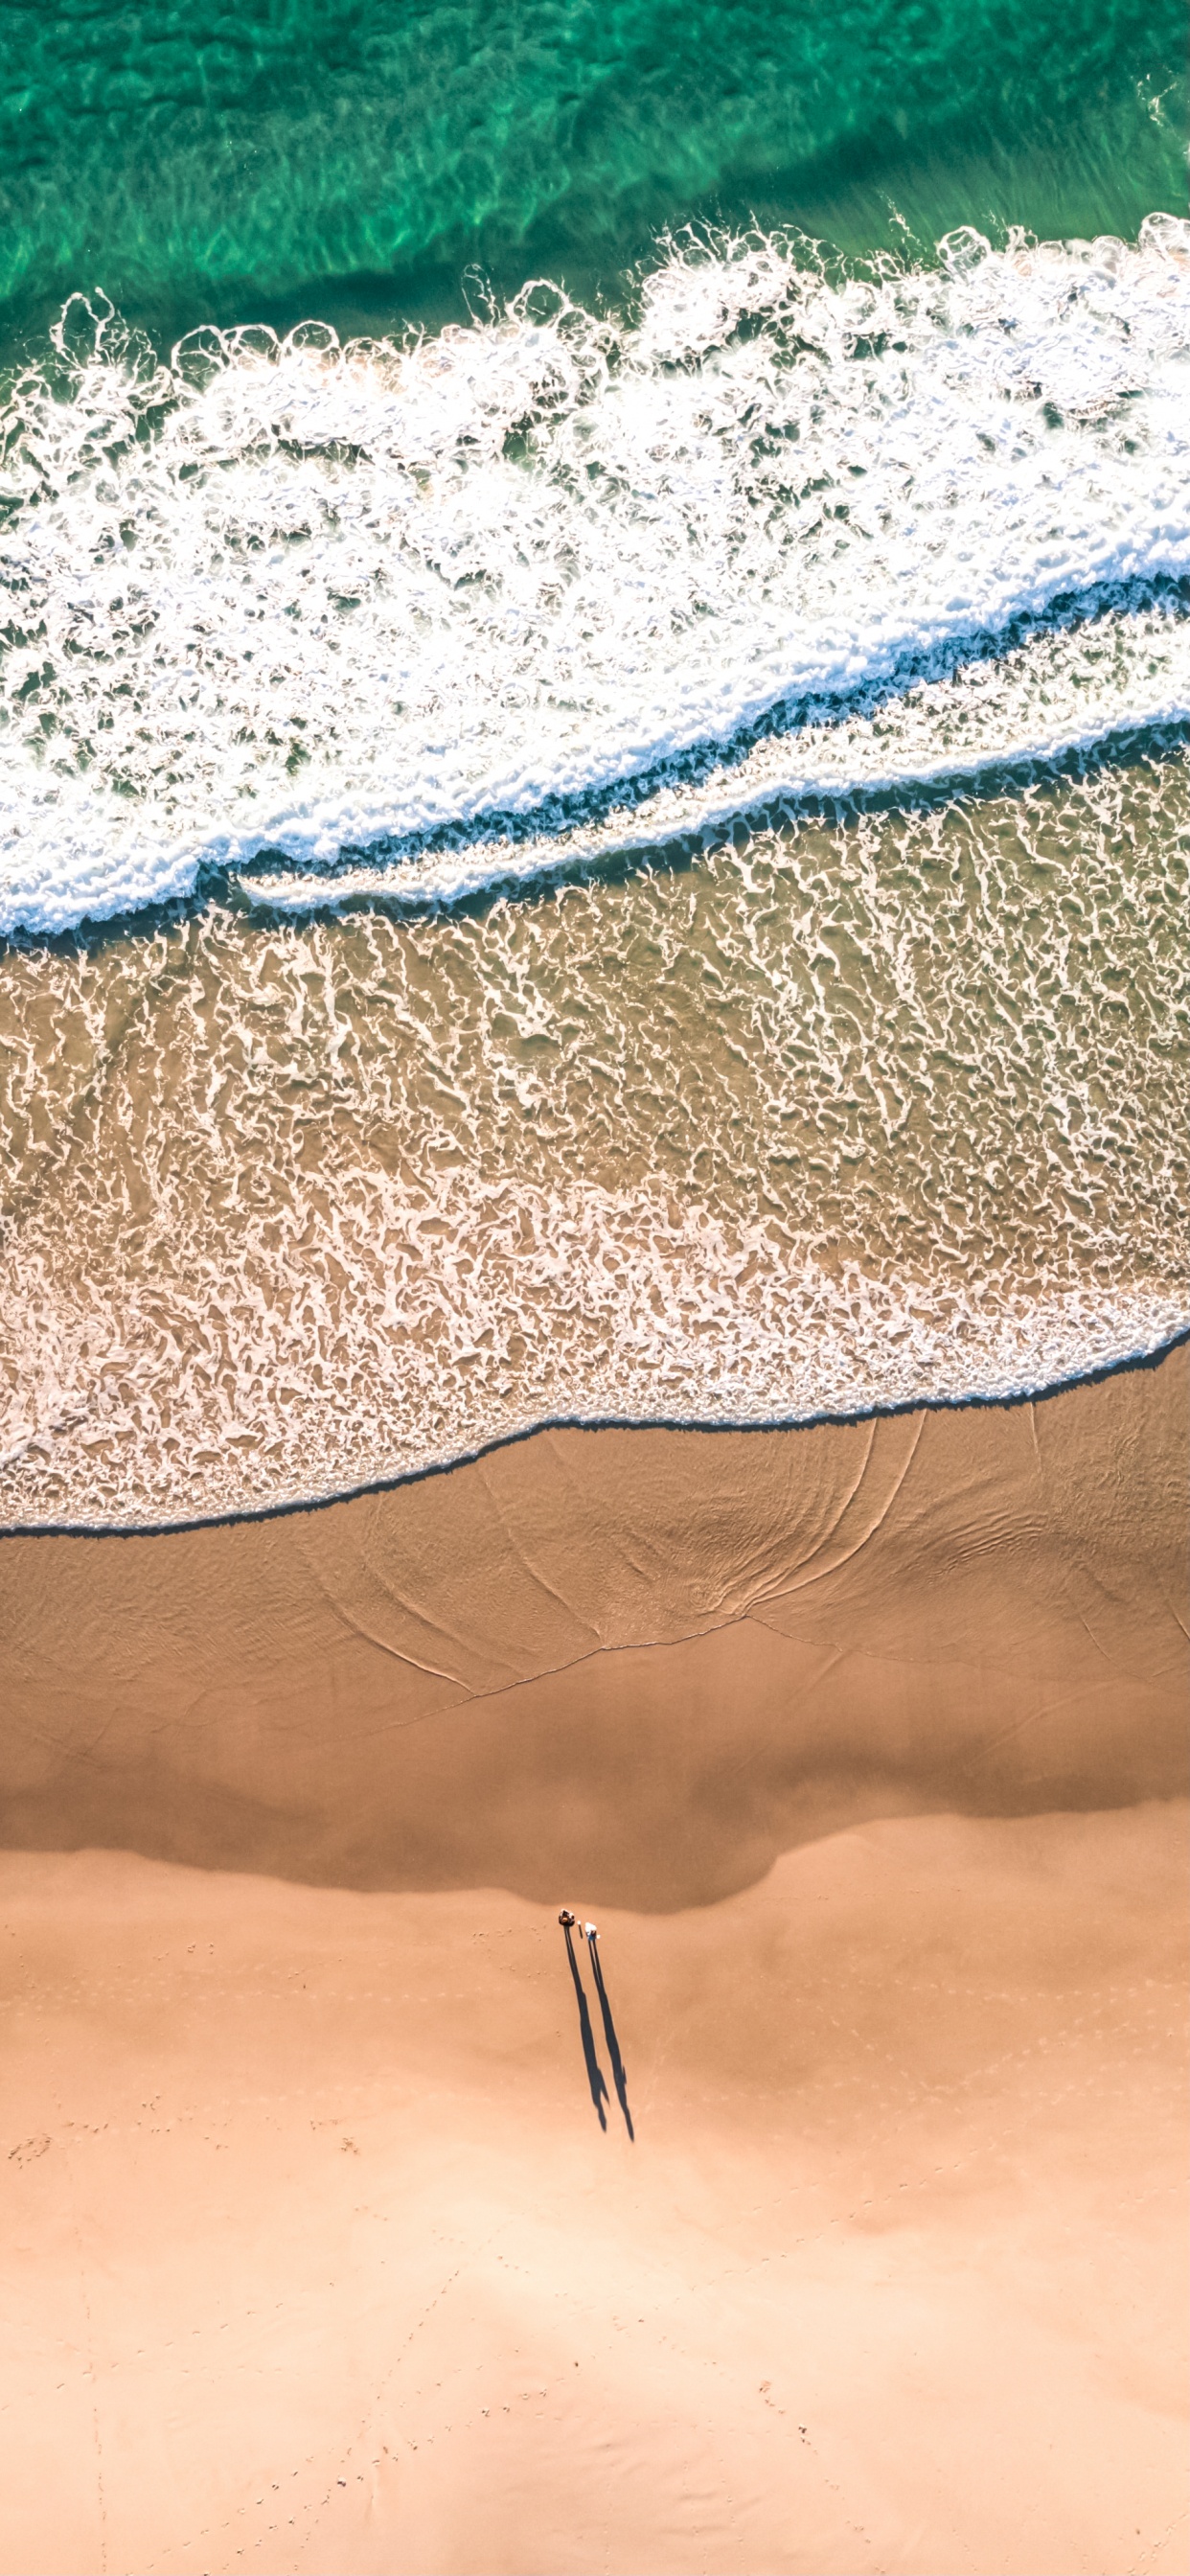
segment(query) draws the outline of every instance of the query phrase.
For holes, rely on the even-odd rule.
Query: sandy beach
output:
[[[1184,2292],[1186,1353],[1041,1403],[774,1434],[546,1433],[451,1474],[307,1515],[158,1537],[9,1539],[0,1550],[9,1675],[3,1880],[11,2279],[3,2367],[6,2571],[114,2570],[665,2571],[1109,2576],[1186,2567]],[[564,1901],[599,1920],[604,1996],[580,1940],[574,1981],[556,1916]]]
[[[1190,70],[1182,8],[778,0],[514,0],[478,14],[446,0],[20,4],[0,10],[0,1247],[0,1949],[7,2260],[0,2324],[0,2576],[1190,2576],[1187,2111],[1190,1326],[1186,882],[1190,837]]]

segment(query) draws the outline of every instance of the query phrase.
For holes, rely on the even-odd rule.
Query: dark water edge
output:
[[[213,0],[121,7],[70,0],[50,9],[19,0],[0,13],[0,346],[39,334],[70,292],[100,287],[163,346],[201,322],[329,320],[344,334],[463,319],[487,286],[501,297],[543,271],[586,300],[622,301],[660,233],[688,222],[794,224],[852,254],[884,250],[919,257],[952,226],[975,222],[997,238],[1016,223],[1045,238],[1134,233],[1147,212],[1185,208],[1186,61],[1182,0],[924,0],[911,11],[881,0],[679,0],[495,0],[484,8],[369,0],[242,0],[233,17]]]
[[[972,1393],[954,1397],[917,1397],[902,1402],[756,1421],[696,1420],[659,1415],[646,1418],[621,1416],[553,1415],[445,1459],[327,1493],[225,1513],[148,1523],[19,1522],[0,1528],[0,1540],[36,1538],[142,1539],[175,1536],[196,1530],[226,1528],[311,1514],[457,1472],[490,1456],[553,1431],[603,1432],[608,1430],[682,1433],[694,1436],[747,1435],[846,1427],[920,1413],[1013,1411],[1143,1371],[1153,1373],[1179,1349],[1190,1344],[1189,1323],[1151,1351],[1136,1352],[1041,1385],[1023,1387],[1007,1395]]]
[[[164,350],[195,325],[323,318],[344,336],[467,321],[545,272],[586,303],[631,310],[640,272],[667,233],[684,225],[798,227],[852,261],[885,253],[920,266],[952,227],[974,223],[999,242],[1015,224],[1042,238],[1134,233],[1152,210],[1185,211],[1186,76],[1182,1],[1053,0],[848,0],[828,13],[814,0],[648,0],[519,0],[478,9],[382,0],[242,0],[234,16],[211,0],[66,1],[52,10],[15,1],[0,16],[0,365],[40,338],[70,293],[98,286]],[[315,1510],[446,1472],[549,1429],[790,1430],[918,1411],[1020,1406],[1161,1361],[1190,1337],[1190,1326],[1149,1350],[1005,1394],[926,1397],[736,1423],[640,1414],[553,1414],[432,1463],[305,1497],[174,1520],[11,1523],[0,1535],[152,1536]],[[132,938],[231,895],[224,872],[205,871],[191,898],[15,946],[67,951]],[[690,866],[695,843],[634,853],[629,830],[620,856],[575,867],[578,878]],[[550,891],[551,877],[501,880],[449,907],[470,913]],[[953,781],[855,799],[878,809],[957,801]],[[1174,744],[1130,735],[1076,757],[1108,764]],[[963,780],[960,796],[1026,783],[1039,773],[1034,763]]]
[[[775,801],[745,796],[730,820],[698,826],[665,841],[633,840],[632,812],[661,786],[697,784],[713,769],[824,710],[817,701],[812,709],[783,707],[724,744],[711,741],[657,768],[645,768],[606,788],[557,798],[527,814],[486,811],[465,825],[443,825],[409,839],[342,848],[340,867],[377,866],[377,888],[345,894],[337,888],[337,868],[326,867],[324,899],[274,910],[252,887],[260,875],[309,875],[307,865],[270,848],[230,865],[203,863],[190,892],[112,914],[85,915],[68,928],[50,931],[22,927],[0,934],[0,971],[11,956],[97,957],[130,941],[147,941],[221,905],[262,931],[274,922],[334,922],[375,909],[411,922],[447,916],[482,921],[499,906],[551,903],[573,886],[622,884],[645,875],[686,875],[713,851],[727,846],[740,825],[751,831],[809,821],[842,828],[863,815],[936,815],[957,807],[976,808],[992,797],[1024,798],[1033,790],[1181,757],[1190,747],[1190,722],[1128,724],[1054,754],[990,755],[982,765],[889,784],[858,785],[848,793],[786,792]],[[559,853],[528,874],[504,870],[496,858],[487,882],[462,893],[403,892],[379,874],[391,860],[419,858],[490,840],[522,847],[540,835],[604,823],[621,809],[625,818],[621,846],[598,855]],[[974,637],[933,658],[932,672],[996,657],[1031,633],[1101,614],[1106,608],[1137,609],[1159,600],[1190,612],[1190,584],[1163,579],[1056,601],[1052,617],[1016,621],[1003,635]],[[833,700],[828,712],[837,717],[891,703],[918,666],[892,680]]]

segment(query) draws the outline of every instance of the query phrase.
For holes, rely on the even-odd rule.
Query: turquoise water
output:
[[[158,1524],[330,1494],[452,1460],[550,1419],[767,1423],[1035,1390],[1161,1347],[1190,1324],[1190,1015],[1184,941],[1190,837],[1190,265],[1181,8],[999,6],[402,8],[373,4],[105,7],[0,11],[0,580],[0,1517],[7,1526]]]
[[[389,312],[462,313],[461,269],[477,262],[504,292],[536,272],[614,291],[660,229],[700,218],[796,223],[849,249],[932,242],[957,224],[1023,225],[1046,237],[1134,232],[1153,207],[1182,212],[1185,184],[1185,23],[1181,0],[859,0],[825,9],[815,0],[495,0],[495,5],[394,6],[394,0],[189,0],[170,6],[8,5],[0,15],[0,289],[11,327],[43,316],[75,288],[101,285],[120,307],[168,335],[198,322],[325,315],[343,327]]]

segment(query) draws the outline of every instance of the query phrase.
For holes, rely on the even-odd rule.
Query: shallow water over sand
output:
[[[1158,212],[1136,239],[990,245],[968,226],[921,260],[832,260],[789,232],[662,242],[615,314],[536,286],[462,330],[341,346],[330,329],[198,331],[168,359],[95,298],[74,297],[49,340],[5,381],[3,561],[13,615],[0,637],[0,986],[4,1033],[5,1259],[0,1295],[0,1523],[126,1525],[257,1510],[419,1472],[554,1419],[755,1424],[1021,1393],[1155,1350],[1190,1324],[1184,937],[1190,707],[1190,224]]]
[[[744,825],[701,847],[420,917],[383,908],[284,920],[221,900],[156,931],[11,951],[6,966],[9,1168],[4,1521],[130,1523],[257,1508],[412,1471],[554,1417],[759,1422],[1039,1386],[1160,1344],[1189,1320],[1183,935],[1189,805],[1184,757],[1167,748],[984,794]]]

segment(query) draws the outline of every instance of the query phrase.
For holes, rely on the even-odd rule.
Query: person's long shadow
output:
[[[634,2130],[627,2095],[626,2071],[623,2062],[610,2006],[603,1979],[599,1955],[595,1940],[588,1941],[588,1953],[599,1998],[617,2098],[627,2127],[629,2137],[634,2143]]]
[[[567,1953],[578,2005],[581,2040],[592,2099],[602,2128],[606,2130],[607,2123],[604,2105],[610,2098],[604,2076],[598,2060],[587,2000],[573,1946],[571,1928],[566,1924],[564,1931]]]

